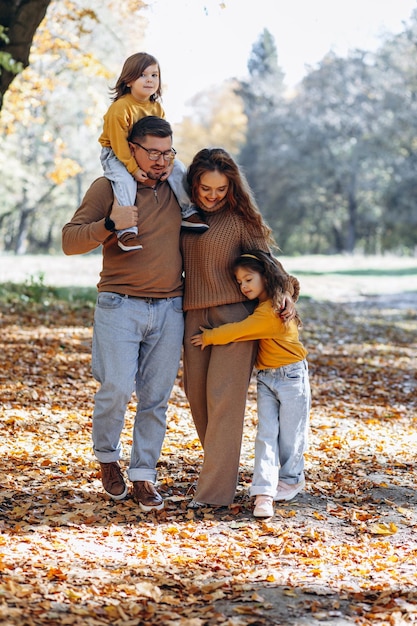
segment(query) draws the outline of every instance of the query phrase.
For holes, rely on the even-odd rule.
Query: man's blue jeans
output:
[[[182,346],[184,325],[181,297],[162,299],[141,299],[108,292],[100,292],[98,296],[95,310],[92,357],[92,370],[94,378],[101,384],[95,396],[95,404],[93,416],[93,449],[98,460],[105,463],[119,460],[121,453],[120,437],[124,424],[125,410],[135,389],[138,402],[133,431],[133,441],[128,476],[131,481],[145,480],[156,482],[156,468],[166,430],[166,415],[167,405],[178,370]]]
[[[278,479],[288,484],[296,484],[304,479],[304,454],[307,444],[311,400],[307,360],[273,369],[260,370],[257,374],[258,427],[255,442],[255,456],[253,480],[250,492],[252,496],[261,494],[275,496]]]

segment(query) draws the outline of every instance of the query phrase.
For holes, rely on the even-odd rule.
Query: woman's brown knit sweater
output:
[[[232,265],[235,259],[246,250],[257,249],[268,251],[268,244],[262,233],[251,233],[247,225],[241,217],[231,212],[228,205],[212,213],[201,210],[210,228],[204,234],[198,235],[194,233],[183,233],[181,240],[185,274],[184,310],[199,309],[245,301],[245,297],[241,292],[233,276]],[[289,276],[287,289],[296,301],[299,291],[299,284],[297,279]]]

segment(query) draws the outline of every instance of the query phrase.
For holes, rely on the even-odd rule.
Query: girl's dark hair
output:
[[[198,205],[198,188],[202,175],[209,171],[216,171],[225,175],[229,182],[226,198],[229,209],[243,218],[249,227],[256,233],[261,232],[269,243],[275,244],[272,235],[272,231],[264,221],[244,175],[228,152],[221,148],[204,148],[197,153],[187,171],[187,181],[190,189],[191,201]]]
[[[113,95],[112,101],[115,101],[132,90],[126,85],[132,82],[139,78],[146,69],[151,65],[157,65],[159,73],[159,86],[157,91],[149,99],[153,102],[162,98],[162,83],[160,66],[156,58],[148,53],[143,52],[139,52],[128,57],[124,63],[121,73],[114,87],[109,90]]]
[[[259,250],[248,250],[235,259],[233,266],[234,273],[240,267],[247,268],[262,275],[264,279],[265,290],[269,299],[271,299],[276,314],[279,318],[284,295],[288,282],[288,276],[282,270],[276,259],[269,253]],[[297,311],[295,319],[298,326],[302,326],[301,320]]]

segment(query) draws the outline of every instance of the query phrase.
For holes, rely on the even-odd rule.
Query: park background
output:
[[[61,227],[69,220],[89,185],[101,172],[98,141],[103,116],[110,103],[109,88],[114,85],[126,57],[144,47],[160,59],[168,120],[172,115],[175,145],[179,156],[187,166],[197,150],[219,144],[229,150],[243,168],[262,211],[284,255],[360,253],[414,255],[417,240],[416,175],[417,97],[416,54],[417,18],[415,1],[384,2],[309,2],[218,0],[105,0],[31,0],[25,3],[0,1],[0,77],[2,149],[0,155],[0,251],[16,254],[60,254]],[[31,19],[33,42],[24,24]],[[37,29],[33,24],[45,14]]]
[[[417,83],[415,3],[405,0],[389,3],[391,32],[385,19],[388,2],[347,2],[259,0],[157,0],[153,2],[95,0],[0,0],[1,189],[0,223],[0,623],[6,626],[158,626],[293,626],[318,625],[403,626],[417,621],[416,339],[417,335],[416,178]],[[101,253],[65,258],[60,249],[61,227],[72,215],[89,183],[100,174],[98,137],[109,91],[126,56],[145,46],[161,60],[162,77],[167,66],[166,108],[175,125],[175,146],[186,164],[202,145],[224,145],[242,165],[281,248],[280,260],[301,282],[302,339],[308,349],[313,397],[309,451],[306,455],[306,490],[292,502],[279,504],[272,520],[254,521],[248,490],[252,476],[254,439],[257,420],[254,379],[249,389],[239,483],[235,503],[225,513],[208,508],[198,513],[186,509],[203,458],[182,386],[181,367],[168,407],[167,435],[158,468],[159,486],[165,498],[165,510],[149,515],[139,512],[131,499],[114,504],[102,493],[99,470],[91,450],[91,419],[95,386],[90,369],[92,320]],[[312,35],[319,44],[314,57],[290,71],[288,58],[308,48]],[[132,396],[122,437],[127,465],[135,407]],[[243,43],[247,53],[234,74],[228,65]],[[352,21],[361,37],[343,46]],[[328,48],[319,27],[327,22],[332,34]],[[175,82],[184,88],[171,99]],[[219,48],[224,62],[213,61]],[[228,10],[238,18],[223,19]]]

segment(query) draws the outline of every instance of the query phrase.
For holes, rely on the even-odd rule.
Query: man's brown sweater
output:
[[[137,225],[143,249],[125,252],[118,247],[116,235],[105,229],[104,218],[110,214],[114,198],[111,184],[104,176],[93,182],[86,194],[82,203],[69,223],[64,226],[62,234],[62,244],[64,253],[70,255],[90,252],[102,244],[103,248],[103,265],[98,286],[98,291],[108,291],[136,297],[150,297],[161,298],[181,296],[183,292],[182,269],[182,260],[179,245],[181,218],[180,208],[168,182],[158,182],[155,189],[138,183],[136,202],[139,212]]]

